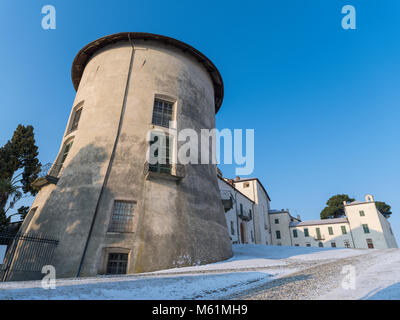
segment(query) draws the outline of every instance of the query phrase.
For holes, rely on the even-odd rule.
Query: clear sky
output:
[[[344,192],[361,201],[367,192],[392,206],[393,214],[390,220],[394,231],[400,240],[400,126],[400,89],[400,1],[334,0],[226,1],[121,1],[1,0],[0,5],[1,70],[0,85],[1,94],[0,145],[4,144],[19,123],[34,125],[42,163],[52,162],[56,156],[74,98],[74,91],[70,76],[71,64],[76,53],[87,43],[107,34],[128,31],[159,33],[187,42],[208,56],[220,70],[225,83],[225,98],[217,119],[217,128],[255,128],[255,170],[253,174],[263,182],[272,200],[272,207],[278,209],[287,208],[304,219],[317,219],[329,196]],[[357,30],[343,30],[341,26],[341,7],[346,4],[354,5],[357,13]],[[57,29],[44,31],[41,26],[42,7],[48,3],[56,7]],[[234,166],[222,166],[223,175],[233,177]]]

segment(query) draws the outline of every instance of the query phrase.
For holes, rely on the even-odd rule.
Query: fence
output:
[[[51,263],[54,251],[58,244],[58,240],[44,237],[18,233],[16,234],[12,234],[4,232],[0,233],[0,246],[6,246],[6,251],[4,259],[0,265],[0,281],[3,282],[11,279],[30,280],[34,279],[34,274],[41,274],[43,266],[52,264]]]

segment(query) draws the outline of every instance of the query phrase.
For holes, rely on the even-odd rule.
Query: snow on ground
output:
[[[378,250],[363,250],[307,247],[295,247],[252,245],[233,245],[234,256],[229,260],[206,265],[171,269],[137,275],[121,276],[101,276],[93,278],[65,279],[57,280],[57,287],[54,291],[42,289],[40,281],[20,282],[13,282],[0,284],[0,300],[5,299],[161,299],[220,299],[247,290],[258,287],[270,281],[307,268],[313,265],[335,260],[369,254]],[[391,263],[386,260],[386,269],[389,273],[393,273]],[[395,259],[400,265],[400,254],[394,254]],[[375,267],[371,263],[371,268]],[[395,286],[392,290],[397,290]]]
[[[400,300],[400,249],[389,249],[387,250],[376,250],[361,263],[354,266],[356,277],[355,288],[344,289],[341,286],[321,297],[321,299],[345,299],[343,300],[354,299],[383,300]]]

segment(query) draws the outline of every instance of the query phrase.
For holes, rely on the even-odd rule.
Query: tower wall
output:
[[[105,273],[108,253],[116,251],[129,253],[127,273],[151,271],[167,268],[214,262],[232,257],[232,251],[218,188],[215,165],[185,164],[185,176],[181,179],[171,179],[159,176],[150,177],[144,174],[147,147],[146,134],[159,127],[151,124],[155,97],[174,101],[176,129],[192,128],[199,133],[201,129],[211,129],[215,127],[215,85],[209,73],[198,59],[181,49],[159,41],[135,39],[131,42],[119,41],[97,50],[85,64],[73,107],[83,106],[78,129],[69,133],[73,112],[71,114],[59,153],[67,142],[73,139],[73,144],[64,163],[62,172],[56,185],[50,184],[42,187],[31,207],[38,206],[35,214],[27,219],[23,226],[25,232],[56,237],[60,240],[52,260],[59,278],[75,276],[81,263],[86,243],[87,247],[81,270],[81,277]],[[130,233],[109,233],[108,228],[115,200],[135,202],[133,227]]]

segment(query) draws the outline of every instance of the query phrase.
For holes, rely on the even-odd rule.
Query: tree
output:
[[[326,204],[327,206],[321,211],[320,215],[321,219],[337,218],[342,216],[345,215],[344,206],[344,201],[349,202],[351,202],[355,200],[355,199],[350,198],[348,195],[344,194],[340,194],[333,196],[328,200]]]
[[[20,199],[27,194],[35,195],[37,191],[31,184],[37,177],[41,167],[38,157],[38,148],[35,144],[34,134],[34,130],[32,126],[28,126],[18,125],[11,140],[7,142],[4,146],[0,148],[0,226],[5,226],[10,222],[10,214],[7,218],[8,211],[13,208]],[[19,214],[23,217],[26,212],[26,207],[20,207],[17,212],[11,215]]]
[[[385,218],[389,218],[392,213],[391,210],[391,206],[387,204],[384,202],[379,201],[375,201],[376,208],[380,211]]]

